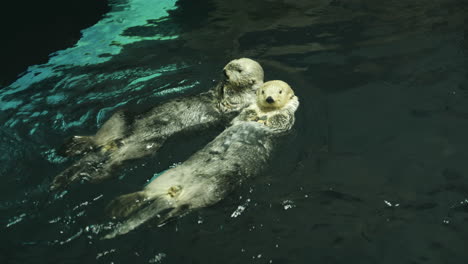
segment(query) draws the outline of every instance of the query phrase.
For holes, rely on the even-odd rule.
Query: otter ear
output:
[[[291,89],[293,88],[289,89],[290,99],[294,98],[295,95],[293,90]]]

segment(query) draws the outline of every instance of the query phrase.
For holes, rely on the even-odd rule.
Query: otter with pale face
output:
[[[157,225],[161,225],[171,219],[185,214],[193,210],[211,205],[220,201],[247,179],[259,174],[267,164],[279,138],[291,129],[295,120],[294,115],[299,105],[299,101],[288,84],[281,81],[272,81],[265,84],[258,89],[256,103],[242,111],[232,122],[230,126],[206,146],[177,167],[169,169],[152,181],[141,191],[121,196],[114,200],[107,208],[112,217],[125,219],[122,223],[118,224],[114,230],[104,238],[111,238],[128,232],[150,220],[154,220]]]
[[[84,155],[77,162],[55,177],[51,185],[52,190],[65,187],[71,183],[80,180],[97,182],[112,176],[112,172],[126,161],[136,159],[153,154],[161,147],[168,138],[182,132],[200,130],[229,123],[241,110],[255,101],[255,92],[263,83],[264,72],[262,68],[256,61],[246,58],[240,58],[229,62],[223,69],[225,78],[214,88],[202,94],[174,99],[155,107],[144,113],[135,116],[123,111],[117,111],[93,136],[75,136],[66,144],[62,153],[67,156]]]
[[[240,115],[234,119],[234,123],[238,120],[250,120],[262,123],[275,130],[289,130],[294,122],[294,120],[290,120],[290,118],[295,118],[293,114],[297,108],[299,102],[292,89],[285,81],[275,80],[264,83],[257,91],[256,104],[254,104],[242,111]]]

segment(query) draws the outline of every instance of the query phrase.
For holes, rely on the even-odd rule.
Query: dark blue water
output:
[[[468,106],[467,33],[468,1],[452,0],[416,1],[335,0],[319,1],[191,1],[111,0],[108,13],[101,16],[99,3],[83,4],[80,9],[93,11],[74,22],[83,29],[81,37],[68,44],[78,31],[57,34],[53,43],[45,33],[26,44],[24,38],[10,44],[8,54],[27,54],[30,45],[33,50],[29,69],[16,79],[11,75],[21,73],[21,66],[2,76],[0,95],[0,178],[0,263],[422,263],[466,263],[468,234]],[[249,57],[258,60],[264,68],[266,80],[281,79],[291,84],[301,101],[294,133],[284,140],[267,170],[218,204],[192,213],[160,228],[148,225],[113,240],[99,240],[110,226],[102,210],[116,196],[140,189],[153,175],[183,161],[220,132],[215,130],[171,140],[156,156],[130,163],[112,180],[98,184],[76,184],[64,193],[50,193],[48,187],[53,177],[71,164],[72,160],[59,157],[54,150],[70,135],[93,133],[118,108],[140,111],[174,97],[205,91],[219,78],[220,69],[232,58]],[[67,8],[58,7],[51,15],[60,19]],[[53,50],[47,62],[40,59]],[[35,34],[48,31],[40,27]]]

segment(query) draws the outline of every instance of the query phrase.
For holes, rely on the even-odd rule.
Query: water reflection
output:
[[[164,65],[157,69],[142,66],[138,67],[111,71],[107,68],[93,69],[93,65],[101,64],[110,60],[114,56],[119,54],[124,46],[143,41],[163,41],[177,38],[176,32],[168,32],[158,27],[159,23],[167,20],[168,11],[175,8],[175,1],[152,1],[133,0],[112,3],[111,12],[95,25],[82,31],[82,37],[73,47],[52,53],[47,64],[32,66],[17,80],[0,92],[0,109],[11,114],[8,118],[2,117],[2,121],[9,127],[14,127],[21,123],[26,123],[33,127],[29,133],[33,135],[39,125],[36,120],[50,119],[48,126],[52,125],[54,129],[63,131],[75,126],[82,126],[94,116],[96,116],[95,109],[91,109],[80,116],[73,115],[68,112],[54,111],[72,103],[79,109],[94,101],[102,102],[117,99],[118,103],[105,107],[99,111],[97,123],[99,125],[104,114],[126,104],[130,100],[141,101],[142,97],[131,94],[142,89],[143,84],[154,84],[156,79],[166,72],[182,69],[187,66],[181,65]],[[170,84],[155,86],[155,93],[149,94],[152,97],[171,92],[166,89]],[[187,83],[178,87],[171,87],[176,93],[197,84]],[[143,28],[152,34],[138,35],[129,31],[136,28]]]

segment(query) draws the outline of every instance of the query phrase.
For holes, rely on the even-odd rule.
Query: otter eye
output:
[[[279,94],[282,94],[282,90],[281,91],[280,89]]]
[[[240,69],[236,70],[240,73],[242,73],[242,69]]]
[[[262,91],[262,95],[263,94],[266,92]]]

